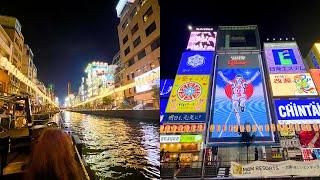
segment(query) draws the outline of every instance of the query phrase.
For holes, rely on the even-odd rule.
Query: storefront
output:
[[[202,155],[203,139],[203,135],[201,134],[183,134],[179,135],[160,135],[160,150],[166,152],[168,152],[170,156],[170,162],[175,162],[178,155],[179,153],[180,155],[181,164],[182,163],[186,164],[185,165],[201,161]]]

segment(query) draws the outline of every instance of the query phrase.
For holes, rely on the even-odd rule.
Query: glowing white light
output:
[[[193,29],[192,25],[188,25],[188,30],[192,31],[191,30]]]

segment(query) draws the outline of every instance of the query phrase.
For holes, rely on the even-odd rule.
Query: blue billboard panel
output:
[[[206,122],[206,113],[165,113],[162,122],[165,123],[173,123],[190,122]]]
[[[169,98],[173,85],[174,81],[173,79],[161,79],[160,82],[160,98]]]
[[[233,125],[245,126],[248,125],[254,126],[258,129],[255,134],[254,143],[261,143],[274,142],[274,136],[272,132],[268,132],[263,129],[262,130],[257,127],[271,124],[271,120],[268,109],[268,104],[265,89],[265,84],[263,76],[259,63],[257,63],[257,67],[243,65],[242,67],[234,68],[230,68],[218,66],[215,77],[215,88],[212,105],[212,115],[210,123],[212,125],[228,126]],[[239,144],[241,136],[238,132],[223,131],[219,132],[215,131],[210,133],[208,140],[209,143],[222,144]],[[255,57],[243,55],[246,56],[245,61],[250,61],[254,60],[259,62],[260,59],[257,54]],[[219,61],[223,59],[230,59],[225,57],[217,60]],[[221,63],[224,66],[229,64],[227,63]],[[229,55],[219,55],[222,56],[231,56]]]
[[[166,108],[168,102],[168,98],[161,98],[160,101],[160,125],[161,125],[163,120]]]
[[[274,102],[276,113],[277,119],[279,124],[309,124],[320,123],[320,99],[316,98],[317,99],[294,99],[290,100],[286,99],[278,99],[274,100]]]
[[[205,51],[186,51],[184,52],[183,52],[177,74],[182,75],[180,74],[199,75],[208,75],[212,74],[214,56],[215,52]]]

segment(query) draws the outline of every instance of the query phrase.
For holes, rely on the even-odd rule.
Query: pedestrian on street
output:
[[[169,151],[165,152],[164,156],[164,160],[165,166],[169,166],[170,156]]]
[[[176,177],[179,172],[180,172],[181,168],[181,166],[180,153],[179,153],[176,159],[175,166],[174,179],[178,179]]]

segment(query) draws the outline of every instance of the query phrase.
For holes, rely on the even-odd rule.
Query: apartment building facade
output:
[[[135,82],[135,78],[159,68],[160,64],[160,8],[158,0],[128,0],[124,2],[120,0],[117,7],[117,11],[120,22],[118,26],[118,34],[120,49],[120,60],[123,68],[119,73],[120,81],[121,85],[126,85]],[[156,107],[157,101],[153,96],[153,91],[150,87],[146,88],[133,87],[124,91],[124,95],[127,100],[136,104],[152,104]],[[120,2],[125,3],[119,8]]]

